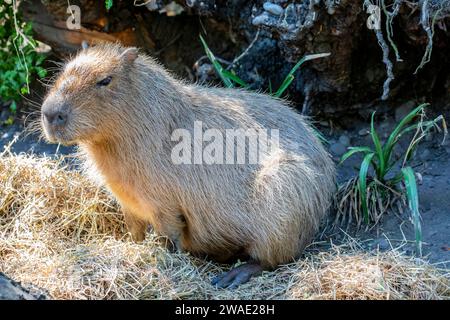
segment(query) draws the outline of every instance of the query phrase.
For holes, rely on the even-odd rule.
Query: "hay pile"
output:
[[[63,161],[24,155],[14,155],[6,152],[0,156],[0,271],[25,285],[32,284],[45,290],[50,297],[56,299],[263,299],[271,298],[282,299],[437,299],[450,297],[448,270],[439,270],[426,263],[403,257],[395,251],[373,254],[359,252],[350,245],[316,253],[310,250],[302,260],[282,267],[274,272],[267,272],[235,290],[218,290],[210,285],[210,279],[227,267],[191,257],[187,254],[170,253],[159,245],[157,237],[151,234],[143,244],[134,244],[126,233],[120,212],[108,193],[98,188],[76,171],[71,171],[64,167]]]

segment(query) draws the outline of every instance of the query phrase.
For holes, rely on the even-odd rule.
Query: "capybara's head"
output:
[[[130,81],[135,61],[138,56],[137,48],[125,48],[118,45],[100,45],[90,48],[84,49],[73,59],[66,64],[49,91],[43,103],[41,111],[41,122],[46,138],[51,142],[56,142],[64,144],[72,144],[84,141],[93,141],[100,140],[104,137],[110,135],[118,121],[122,121],[126,113],[127,97],[130,97]]]

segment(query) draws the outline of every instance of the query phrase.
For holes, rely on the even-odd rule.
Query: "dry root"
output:
[[[366,190],[368,207],[369,218],[372,226],[376,225],[380,220],[383,215],[387,212],[399,213],[401,214],[406,203],[403,195],[396,190],[383,184],[375,179],[373,184],[369,182]],[[352,222],[356,223],[359,228],[362,225],[363,221],[360,196],[358,186],[358,177],[354,177],[339,187],[338,191],[335,196],[334,201],[336,210],[335,225],[345,226],[347,228]]]

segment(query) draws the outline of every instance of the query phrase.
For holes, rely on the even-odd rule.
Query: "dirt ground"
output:
[[[45,295],[39,292],[39,289],[33,290],[35,288],[24,289],[21,284],[14,281],[9,278],[0,271],[0,300],[40,300],[45,299]]]

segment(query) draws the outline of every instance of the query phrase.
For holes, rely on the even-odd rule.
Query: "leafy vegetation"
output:
[[[110,10],[112,8],[113,4],[113,0],[105,0],[105,6],[107,10]]]
[[[399,199],[406,197],[412,214],[412,221],[414,225],[417,251],[421,256],[421,229],[419,207],[419,199],[414,171],[409,164],[420,141],[434,128],[441,131],[437,123],[442,123],[445,138],[447,131],[445,120],[442,115],[426,122],[424,109],[429,104],[421,104],[403,118],[389,136],[386,142],[382,144],[374,126],[375,111],[372,115],[370,127],[370,133],[374,147],[363,146],[350,148],[341,158],[341,163],[357,153],[362,153],[364,157],[361,163],[358,176],[350,180],[339,188],[338,195],[338,213],[336,220],[348,218],[348,224],[354,215],[359,225],[361,213],[363,222],[368,224],[372,221],[376,223],[387,209],[392,208],[397,204]],[[394,160],[394,150],[400,139],[409,133],[413,133],[408,147],[404,154]]]
[[[2,1],[0,3],[0,46],[3,50],[0,50],[0,98],[5,102],[9,102],[11,111],[16,112],[16,103],[22,95],[28,94],[30,90],[29,85],[31,77],[36,76],[43,78],[46,74],[46,70],[41,66],[45,58],[45,56],[36,52],[37,43],[32,37],[32,27],[30,23],[24,22],[16,11],[16,5],[15,1]]]
[[[208,57],[225,86],[231,88],[235,87],[237,85],[246,88],[250,86],[243,80],[236,75],[234,71],[230,71],[224,68],[217,59],[209,48],[207,44],[200,34],[200,39],[206,53]],[[319,54],[313,54],[304,56],[290,71],[283,81],[279,88],[274,92],[269,87],[269,93],[276,97],[280,97],[284,94],[286,90],[291,84],[295,78],[294,74],[300,67],[303,63],[307,61],[316,59],[326,57],[330,55],[330,53],[321,53]]]
[[[249,86],[246,82],[236,75],[233,70],[230,71],[224,68],[209,48],[204,38],[200,35],[200,39],[205,51],[206,55],[213,65],[215,69],[225,86],[229,88],[233,88],[237,86],[243,88],[248,88]],[[295,78],[294,74],[300,67],[303,63],[307,61],[316,59],[326,57],[330,55],[330,53],[321,53],[319,54],[313,54],[304,56],[301,60],[297,62],[284,79],[282,83],[278,89],[274,92],[270,86],[268,91],[270,95],[278,98],[282,97],[287,89],[291,84]],[[313,128],[316,135],[323,143],[327,143],[326,139],[317,129]]]

